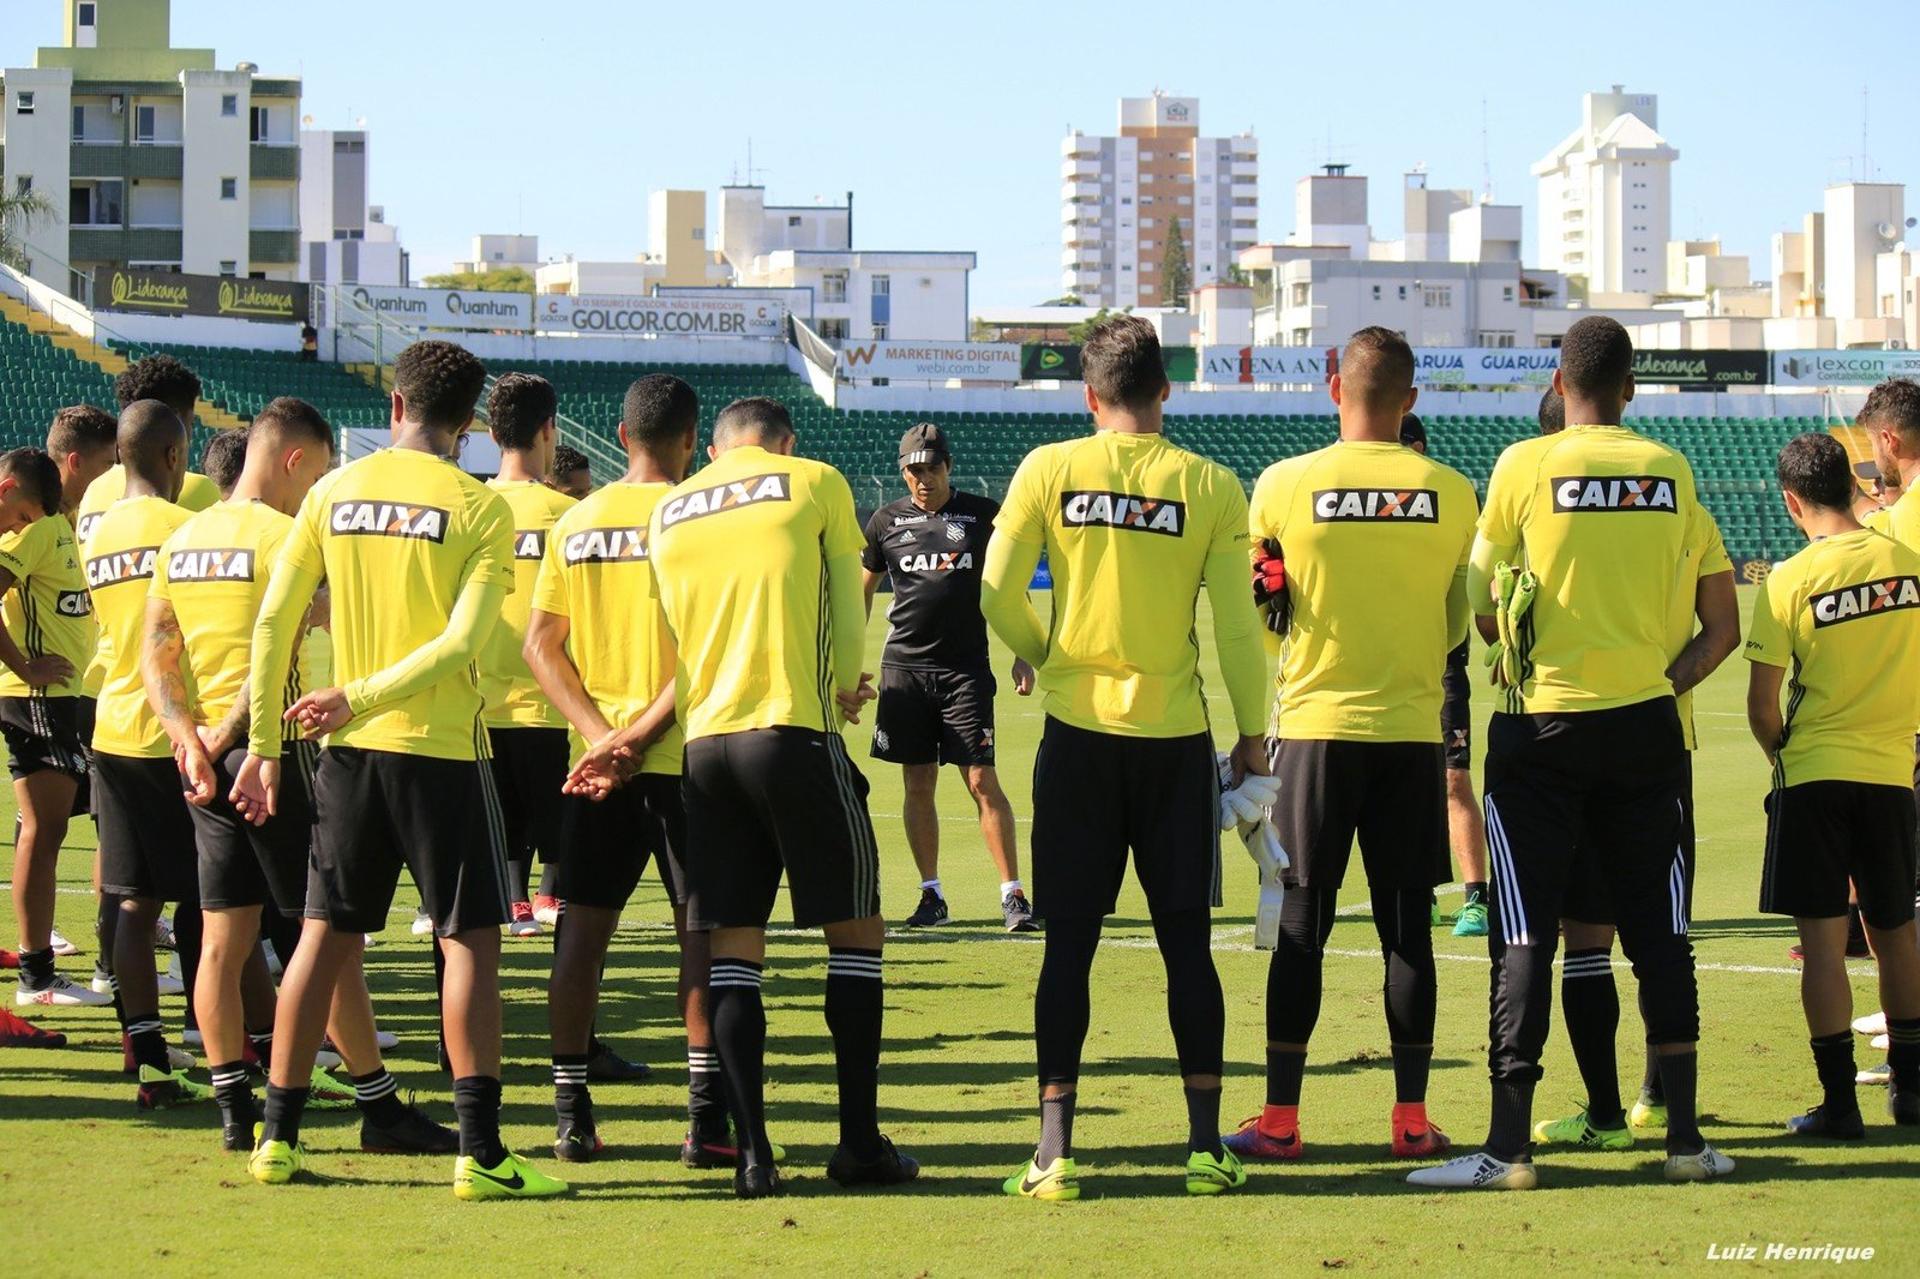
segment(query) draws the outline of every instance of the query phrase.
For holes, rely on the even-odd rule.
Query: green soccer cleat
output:
[[[1545,1145],[1560,1145],[1593,1150],[1619,1150],[1632,1149],[1635,1137],[1628,1127],[1610,1129],[1597,1127],[1590,1122],[1587,1109],[1583,1107],[1576,1114],[1560,1119],[1539,1122],[1533,1129],[1534,1140]]]
[[[357,1095],[352,1086],[341,1083],[316,1064],[310,1078],[307,1108],[322,1111],[334,1111],[350,1109],[357,1105]]]
[[[570,1189],[568,1183],[546,1175],[512,1152],[507,1152],[505,1158],[493,1168],[482,1167],[474,1156],[458,1156],[455,1167],[454,1192],[457,1199],[475,1201],[518,1198],[544,1198],[567,1194]]]
[[[1644,1094],[1631,1107],[1628,1116],[1629,1125],[1632,1130],[1665,1132],[1668,1124],[1667,1106],[1662,1102],[1651,1101]]]
[[[1215,1195],[1244,1186],[1249,1178],[1243,1164],[1235,1154],[1223,1149],[1219,1157],[1197,1151],[1190,1154],[1185,1171],[1185,1187],[1188,1195]]]
[[[213,1100],[213,1089],[188,1079],[185,1069],[168,1073],[150,1065],[141,1065],[138,1075],[139,1082],[136,1100],[137,1108],[144,1111],[165,1109],[181,1105],[201,1103]]]
[[[285,1184],[305,1168],[305,1152],[303,1147],[280,1140],[259,1142],[248,1159],[248,1172],[258,1182],[269,1185]],[[255,1124],[256,1142],[261,1131],[261,1125]]]
[[[1049,1202],[1076,1201],[1080,1195],[1077,1164],[1071,1157],[1057,1157],[1043,1170],[1033,1161],[1003,1181],[1003,1191],[1007,1196],[1024,1197]]]
[[[1447,917],[1438,904],[1437,896],[1430,894],[1430,927],[1436,928],[1443,927],[1447,921]]]
[[[1489,929],[1489,915],[1487,905],[1483,897],[1476,893],[1468,897],[1456,919],[1451,934],[1456,937],[1486,937]]]

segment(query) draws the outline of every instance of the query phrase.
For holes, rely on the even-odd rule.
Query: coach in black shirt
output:
[[[887,613],[890,629],[883,654],[872,750],[874,758],[902,765],[905,790],[904,818],[910,848],[922,878],[922,896],[906,927],[933,926],[947,921],[948,909],[938,878],[939,826],[934,796],[941,764],[959,766],[978,807],[984,842],[1001,875],[1001,909],[1009,932],[1031,931],[1035,925],[1019,874],[1011,808],[994,772],[994,678],[991,672],[985,623],[980,610],[981,571],[998,504],[984,497],[955,491],[950,484],[951,452],[939,427],[924,423],[908,430],[901,441],[899,461],[908,496],[879,508],[867,523],[863,560],[868,607],[883,576],[892,576],[893,601]],[[1025,696],[1033,689],[1034,670],[1017,658],[1012,669],[1016,691]]]

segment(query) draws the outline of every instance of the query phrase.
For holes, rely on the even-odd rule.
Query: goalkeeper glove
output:
[[[1284,636],[1288,632],[1290,621],[1290,599],[1288,595],[1284,559],[1281,547],[1273,538],[1262,538],[1253,557],[1252,582],[1254,599],[1266,626],[1273,633]]]
[[[1285,895],[1284,873],[1290,866],[1290,859],[1279,839],[1270,814],[1241,834],[1247,850],[1259,869],[1259,897],[1255,915],[1254,938],[1256,949],[1266,951],[1276,950]]]

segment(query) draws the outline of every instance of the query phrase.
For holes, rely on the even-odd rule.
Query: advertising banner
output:
[[[1920,378],[1920,350],[1784,350],[1771,353],[1772,383],[1779,386],[1860,386],[1871,385],[1891,377]]]
[[[154,315],[184,315],[292,323],[304,322],[308,315],[308,286],[300,283],[102,267],[96,270],[94,284],[94,307],[99,310]]]
[[[534,326],[539,332],[567,332],[606,336],[701,336],[783,338],[785,331],[786,308],[780,301],[762,297],[741,299],[677,296],[662,298],[631,296],[541,294],[536,299]]]
[[[1696,390],[1716,390],[1731,386],[1764,385],[1770,378],[1770,358],[1766,351],[1636,349],[1633,370],[1636,381],[1641,384],[1671,386]]]
[[[1469,386],[1474,387],[1522,386],[1543,388],[1550,385],[1560,356],[1555,348],[1415,348],[1416,384],[1435,387]]]
[[[839,372],[842,377],[940,381],[956,379],[1013,383],[1021,379],[1021,348],[1015,344],[876,340],[862,343],[846,342],[839,351]]]
[[[347,300],[388,320],[422,327],[474,331],[528,331],[532,326],[534,297],[529,293],[359,285],[339,286]]]
[[[1275,346],[1248,347],[1208,346],[1200,350],[1199,381],[1212,384],[1325,384],[1337,366],[1337,349]]]
[[[1080,347],[1076,344],[1028,343],[1021,346],[1021,381],[1048,380],[1076,381],[1081,379]]]

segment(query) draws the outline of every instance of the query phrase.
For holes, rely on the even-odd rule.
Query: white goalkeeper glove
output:
[[[1256,950],[1271,951],[1277,947],[1281,915],[1285,895],[1284,874],[1290,867],[1290,859],[1278,836],[1272,816],[1269,812],[1256,824],[1242,832],[1242,838],[1259,871],[1259,898],[1253,927]]]
[[[1276,778],[1248,773],[1237,786],[1232,785],[1230,756],[1217,755],[1221,787],[1219,806],[1219,828],[1223,831],[1233,831],[1259,822],[1278,796],[1279,782]]]

